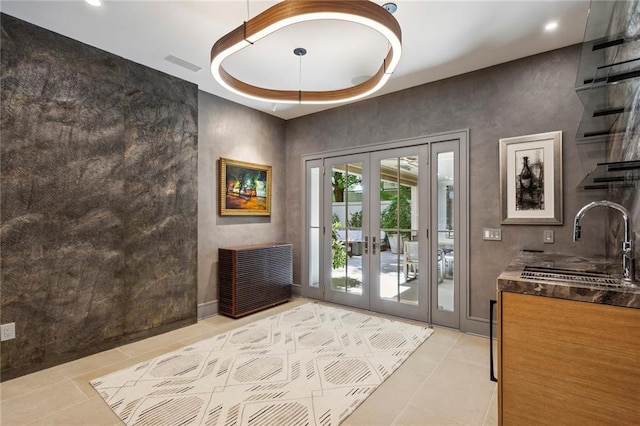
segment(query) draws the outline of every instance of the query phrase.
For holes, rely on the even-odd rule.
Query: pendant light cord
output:
[[[302,62],[302,55],[299,55],[299,84],[298,82],[299,91],[301,91],[301,86],[302,68],[301,70]]]

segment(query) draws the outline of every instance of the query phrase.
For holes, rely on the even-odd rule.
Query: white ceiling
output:
[[[59,1],[1,0],[0,11],[107,51],[194,83],[202,90],[284,119],[289,119],[331,108],[337,105],[287,105],[249,100],[229,92],[217,84],[210,73],[210,49],[217,39],[277,2],[250,0],[208,1],[131,1],[103,0],[103,6],[96,8],[81,0]],[[590,0],[566,1],[537,0],[533,1],[421,1],[395,0],[399,10],[394,14],[402,29],[403,48],[400,63],[388,84],[373,97],[577,43],[583,40]],[[387,48],[385,39],[378,34],[357,24],[322,21],[307,25],[296,25],[270,36],[230,58],[224,65],[237,78],[269,88],[296,90],[322,90],[348,87],[360,78],[372,74],[380,65]],[[169,54],[203,68],[194,72],[165,60]],[[543,25],[552,20],[558,21],[558,29],[553,32],[544,32]],[[295,47],[305,47],[309,53],[301,60],[292,53]],[[375,0],[380,6],[386,1]]]

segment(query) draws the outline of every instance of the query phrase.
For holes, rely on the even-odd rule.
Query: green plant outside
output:
[[[351,217],[347,223],[347,225],[351,228],[361,228],[362,226],[362,211],[359,211],[352,214],[351,213]]]
[[[411,206],[410,201],[411,191],[410,187],[404,186],[400,186],[398,193],[395,191],[392,192],[381,190],[381,199],[391,199],[391,203],[389,205],[381,214],[381,228],[385,230],[396,229],[411,229]],[[408,235],[410,233],[405,231],[400,233]],[[383,193],[385,194],[383,198]]]
[[[362,179],[358,176],[353,174],[349,174],[338,171],[334,171],[332,179],[333,196],[334,202],[343,202],[345,190],[350,190],[354,186],[362,183]]]
[[[398,190],[386,190],[381,182],[380,191],[380,200],[391,200],[391,202],[381,214],[380,228],[388,233],[395,233],[391,230],[404,229],[411,229],[411,187],[400,185]],[[332,268],[335,269],[345,267],[347,262],[347,256],[344,244],[338,237],[338,229],[343,227],[337,215],[333,213],[332,228]],[[339,202],[343,201],[344,192],[356,184],[361,183],[361,178],[357,176],[340,172],[334,172],[332,185],[334,194],[334,201]],[[353,213],[346,223],[351,228],[362,228],[362,211]],[[410,231],[403,231],[399,234],[406,236],[410,235]]]
[[[337,220],[337,216],[334,215],[332,226],[332,268],[337,269],[346,266],[347,259],[345,247],[343,242],[339,240],[337,232],[338,228],[342,227],[342,224]]]

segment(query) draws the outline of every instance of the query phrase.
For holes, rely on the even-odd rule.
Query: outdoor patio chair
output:
[[[419,253],[419,243],[416,241],[404,241],[404,271],[405,281],[417,278],[418,273]]]

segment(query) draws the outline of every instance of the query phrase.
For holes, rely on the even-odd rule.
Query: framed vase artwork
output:
[[[231,215],[236,216],[271,216],[271,205],[272,167],[269,166],[232,160],[220,157],[219,164],[219,213],[223,216]]]
[[[500,198],[501,224],[536,225],[563,225],[562,170],[562,131],[551,132],[508,138],[500,139],[500,182],[501,194]]]

